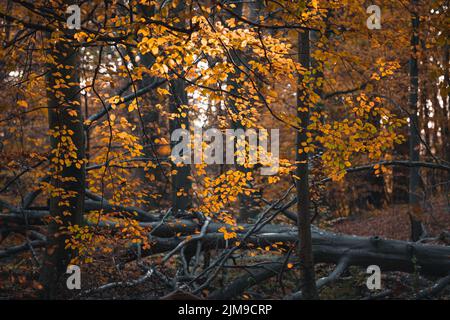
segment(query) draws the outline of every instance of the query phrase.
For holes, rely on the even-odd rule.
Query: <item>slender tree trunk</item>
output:
[[[433,118],[437,115],[432,116],[432,106],[429,105],[429,100],[433,105],[433,99],[431,98],[433,94],[433,90],[430,90],[430,81],[428,80],[430,71],[428,64],[429,57],[426,51],[426,40],[428,36],[426,33],[421,41],[421,46],[423,54],[421,61],[422,70],[421,71],[423,75],[420,80],[420,91],[421,93],[419,102],[420,108],[420,114],[419,121],[421,121],[424,132],[424,139],[432,151],[437,151],[437,147],[433,138],[433,129],[429,127],[429,124],[434,122]],[[436,174],[434,170],[426,171],[426,175],[424,181],[424,185],[429,186],[425,188],[426,193],[425,198],[428,192],[435,193],[437,190]]]
[[[360,173],[348,178],[349,184],[348,189],[352,190],[355,196],[350,197],[352,202],[349,206],[353,207],[355,212],[358,212],[366,210],[370,210],[374,208],[378,209],[382,208],[386,201],[385,184],[385,179],[383,174],[377,175],[371,170]],[[378,115],[370,115],[367,121],[377,128],[377,130],[383,130],[380,123],[381,117]]]
[[[156,107],[157,104],[164,104],[163,98],[157,96],[156,91],[141,97],[144,108],[141,108],[142,118],[145,132],[142,133],[144,147],[143,151],[146,157],[150,158],[163,157],[167,156],[164,146],[158,146],[154,140],[161,138],[161,136],[159,128],[163,126],[159,111]],[[155,192],[162,197],[155,198],[151,196],[144,197],[147,203],[143,209],[153,209],[161,206],[161,202],[170,201],[170,195],[165,190],[169,182],[165,175],[164,170],[161,164],[162,160],[156,159],[152,161],[158,167],[139,170],[140,178],[150,191],[152,196]],[[154,56],[150,53],[143,54],[139,52],[140,64],[149,69],[150,69],[156,60]],[[157,81],[157,77],[144,73],[141,80],[137,82],[139,90]],[[147,7],[149,6],[137,5],[137,12],[148,18],[154,17],[156,6]],[[164,153],[159,151],[164,149]]]
[[[409,176],[409,172],[408,168],[399,166],[393,168],[393,183],[392,198],[392,202],[396,204],[407,204],[408,202]],[[404,143],[398,144],[394,147],[395,154],[397,158],[404,158],[408,156],[409,148],[409,134],[405,128],[402,133],[408,139]]]
[[[413,11],[412,22],[412,35],[411,40],[412,54],[409,63],[410,89],[409,96],[410,124],[409,151],[410,161],[419,161],[419,152],[420,142],[419,138],[420,132],[418,117],[418,62],[417,51],[419,43],[419,16],[417,10],[418,0],[412,0]],[[415,241],[419,240],[424,231],[422,224],[417,217],[421,212],[420,207],[419,188],[420,182],[419,167],[411,167],[410,170],[409,193],[409,213],[411,225],[411,240]]]
[[[172,133],[179,128],[189,130],[189,125],[188,110],[183,108],[188,106],[188,98],[186,90],[186,84],[184,80],[179,78],[170,81],[170,89],[171,95],[169,108],[171,113],[179,116],[169,121],[169,129],[171,134]],[[191,205],[190,189],[192,184],[189,178],[191,174],[190,165],[186,164],[179,166],[173,164],[172,169],[175,173],[172,174],[172,208],[175,213],[179,211],[184,211],[190,207]],[[186,4],[181,2],[173,9],[172,13],[180,17],[181,21],[176,25],[179,27],[184,27],[183,14]],[[181,70],[177,70],[181,74]]]
[[[445,90],[440,90],[440,95],[441,93],[443,103],[442,110],[442,131],[443,143],[442,145],[443,157],[446,161],[450,163],[450,107],[449,92]],[[450,88],[450,83],[449,68],[450,70],[449,40],[447,39],[444,47],[443,62],[444,69],[444,73],[443,88]],[[449,195],[449,183],[446,183],[443,188],[445,193]],[[442,180],[448,182],[450,179],[450,173],[447,173]],[[437,143],[437,139],[435,139],[435,143]],[[439,119],[435,122],[438,123]],[[440,106],[437,103],[436,106]],[[437,131],[435,128],[435,132]]]
[[[169,110],[172,114],[176,114],[177,117],[169,121],[169,130],[171,135],[176,129],[182,129],[189,130],[189,118],[187,106],[189,101],[186,90],[186,84],[184,79],[179,78],[169,81],[169,88],[171,94],[169,104]],[[190,179],[191,171],[190,165],[183,163],[180,167],[173,163],[172,166],[172,192],[171,196],[172,200],[172,209],[175,213],[184,211],[192,206],[191,189],[192,183]],[[180,18],[180,21],[175,25],[180,28],[185,27],[185,17],[186,3],[180,1],[175,8],[171,8],[171,14]],[[182,70],[177,70],[178,74],[182,75]]]
[[[241,71],[237,68],[244,68],[242,61],[244,61],[245,57],[242,51],[234,49],[229,51],[231,58],[231,63],[233,63],[236,70],[235,74],[230,74],[227,81],[228,85],[230,85],[230,90],[231,94],[227,100],[227,106],[234,114],[239,115],[240,111],[235,102],[235,97],[241,95],[238,89],[241,84],[237,80],[241,75]],[[254,217],[257,213],[254,209],[254,205],[251,197],[244,194],[239,194],[238,198],[239,200],[239,210],[238,221],[245,222],[250,218]],[[241,129],[245,131],[247,129],[243,124],[240,119],[231,119],[232,129],[237,130]],[[236,15],[243,16],[244,10],[244,2],[237,2],[232,10]],[[246,173],[251,171],[243,165],[237,163],[237,157],[235,157],[236,170]],[[250,18],[254,18],[254,4],[252,4],[250,8]],[[237,148],[236,143],[235,145],[235,151]],[[252,187],[249,184],[248,187]]]
[[[310,215],[309,210],[310,204],[309,181],[308,156],[308,152],[297,153],[296,156],[297,165],[296,174],[299,179],[297,182],[297,196],[298,200],[297,205],[298,217],[299,247],[300,267],[303,295],[305,299],[317,299],[318,295],[315,282],[315,275],[312,246]],[[303,91],[301,77],[299,77],[299,87],[297,91],[297,116],[301,122],[301,130],[298,131],[296,141],[297,150],[302,149],[302,143],[306,143],[307,139],[307,129],[309,122],[309,109],[308,100]],[[303,67],[310,69],[310,48],[309,31],[304,31],[299,33],[298,39],[299,53],[299,61]]]
[[[172,174],[172,208],[174,212],[181,211],[185,211],[190,206],[191,200],[190,194],[191,184],[191,180],[189,179],[190,173],[190,167],[187,163],[180,166],[173,164],[172,170],[176,172]],[[171,95],[170,102],[170,112],[173,114],[178,114],[180,117],[170,120],[169,129],[171,133],[180,128],[189,130],[189,122],[187,114],[187,110],[181,110],[183,105],[187,106],[188,100],[187,94],[185,88],[185,82],[181,79],[175,79],[170,82]],[[186,113],[185,117],[181,117],[182,112]]]
[[[49,128],[53,134],[50,136],[52,151],[58,153],[52,153],[52,160],[67,161],[63,162],[53,162],[51,183],[53,190],[49,199],[50,213],[53,218],[48,227],[48,244],[40,277],[40,281],[44,287],[44,297],[52,299],[56,297],[58,290],[65,288],[65,281],[64,277],[67,267],[76,252],[65,248],[65,241],[70,236],[66,233],[68,225],[81,225],[84,207],[85,166],[83,161],[85,157],[85,143],[79,90],[80,92],[77,58],[77,53],[70,41],[58,39],[56,43],[50,43],[49,55],[54,61],[48,65],[49,71],[46,76],[48,105]],[[73,143],[68,143],[69,139]]]

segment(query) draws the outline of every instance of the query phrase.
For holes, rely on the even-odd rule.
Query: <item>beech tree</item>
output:
[[[1,141],[0,188],[0,268],[22,256],[33,273],[36,291],[45,298],[71,297],[65,288],[67,266],[74,263],[84,270],[121,270],[137,263],[139,275],[134,279],[100,279],[97,287],[83,288],[76,298],[84,298],[118,287],[136,286],[150,280],[159,282],[165,294],[182,291],[198,298],[225,299],[248,297],[250,287],[275,277],[281,285],[274,296],[287,299],[319,299],[325,286],[331,286],[351,265],[364,269],[374,263],[386,271],[398,271],[438,278],[439,288],[447,281],[449,262],[448,232],[446,223],[438,223],[428,236],[422,228],[433,214],[433,203],[445,199],[448,192],[449,161],[448,42],[444,18],[449,5],[442,1],[411,1],[408,6],[393,0],[381,1],[382,30],[371,29],[366,26],[366,2],[359,0],[252,1],[154,0],[79,1],[81,27],[77,30],[67,23],[69,2],[64,0],[8,1],[0,4],[0,102]],[[401,218],[402,207],[394,203],[408,194],[407,228],[411,230],[411,241],[334,233],[334,221],[342,215],[362,219],[355,207],[368,215],[388,210]],[[250,141],[234,142],[235,154],[222,156],[236,159],[243,156],[245,163],[209,164],[207,150],[214,143],[207,141],[195,146],[196,129],[214,128],[225,135],[227,128],[268,132],[279,129],[279,154],[269,137],[258,136],[257,161],[249,161]],[[172,152],[179,141],[173,139],[178,129],[188,130],[192,154],[202,152],[201,162],[177,163]],[[322,263],[335,265],[333,272],[318,278],[316,272],[324,273]],[[298,276],[293,285],[285,289],[282,281]],[[278,168],[275,174],[265,175],[261,169]],[[359,189],[368,184],[369,196]],[[374,214],[368,222],[383,220]],[[349,189],[358,199],[348,197]]]

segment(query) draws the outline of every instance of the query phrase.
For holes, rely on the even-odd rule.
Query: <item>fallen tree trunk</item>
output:
[[[365,237],[337,234],[313,228],[312,233],[314,257],[316,263],[339,263],[344,256],[348,259],[348,264],[366,267],[372,264],[378,265],[382,271],[394,270],[408,272],[418,272],[429,275],[438,276],[446,276],[450,270],[450,247],[446,246],[431,245],[395,240],[388,240],[377,237]],[[177,245],[183,241],[184,237],[173,237],[177,234],[191,235],[200,230],[201,225],[193,220],[184,219],[180,220],[171,220],[163,222],[140,222],[141,226],[152,228],[150,239],[153,247],[142,251],[142,256],[150,255],[167,252],[174,249]],[[264,247],[281,241],[287,247],[294,245],[298,239],[297,230],[287,225],[279,225],[267,224],[240,244],[240,248],[245,249],[248,244]],[[212,223],[208,226],[205,236],[201,239],[193,241],[186,245],[185,252],[196,250],[197,241],[202,241],[202,246],[204,250],[229,248],[230,242],[223,240],[223,234],[217,231],[225,225],[218,223]],[[243,229],[237,229],[237,241],[242,240],[244,234],[250,229],[252,225],[242,225]],[[128,254],[123,256],[124,263],[134,259],[133,255]],[[37,216],[41,217],[42,212],[37,212]],[[9,215],[2,215],[4,219]],[[111,223],[112,228],[116,223]],[[20,219],[18,214],[16,219]]]
[[[135,215],[135,219],[139,221],[149,222],[155,222],[159,221],[160,217],[137,207],[129,206],[113,205],[105,201],[104,202],[87,200],[84,204],[84,213],[88,213],[94,211],[101,211],[105,214],[114,212],[127,213],[131,215]],[[11,208],[10,213],[6,214],[0,213],[0,222],[7,222],[24,223],[25,219],[30,224],[43,224],[43,218],[51,217],[48,208],[43,208],[46,210],[35,210],[15,208]]]
[[[317,262],[338,263],[344,257],[348,258],[348,264],[366,267],[370,265],[378,265],[382,271],[400,271],[412,273],[416,271],[420,273],[435,276],[442,276],[447,275],[450,269],[450,247],[433,245],[425,245],[405,241],[393,240],[387,240],[376,237],[360,237],[345,235],[332,235],[324,233],[313,237],[314,241],[314,250]]]
[[[313,250],[315,263],[335,263],[338,267],[332,275],[318,280],[326,284],[336,280],[343,269],[353,265],[365,268],[370,265],[378,265],[382,272],[391,271],[399,271],[411,273],[415,272],[425,275],[446,277],[450,270],[450,246],[431,245],[395,240],[382,239],[378,237],[365,237],[337,234],[321,230],[313,226],[312,230]],[[235,243],[240,242],[239,249],[244,250],[269,247],[274,250],[271,245],[277,242],[278,248],[282,247],[292,251],[298,240],[297,228],[287,225],[267,224],[258,229],[252,234],[245,236],[255,225],[243,225],[235,230],[237,234],[236,241],[225,241],[222,233],[218,231],[225,225],[218,223],[209,223],[202,237],[196,238],[189,241],[185,241],[188,237],[193,238],[203,226],[200,221],[193,219],[169,219],[156,222],[140,222],[141,226],[150,228],[149,238],[151,245],[149,249],[140,250],[139,256],[143,257],[158,254],[172,252],[176,248],[180,249],[176,254],[182,251],[187,255],[195,255],[200,240],[202,251],[217,250],[232,250]],[[254,272],[235,279],[232,283],[211,294],[210,298],[217,299],[230,299],[255,284],[277,275],[285,269],[286,261],[278,262],[268,262]],[[27,246],[23,245],[0,251],[0,258],[9,256],[28,250]],[[136,259],[135,253],[130,249],[117,260],[122,265]],[[102,221],[98,226],[115,228],[118,223]],[[39,247],[45,245],[45,242],[32,242],[33,246]],[[297,262],[297,257],[291,257],[290,262]],[[223,263],[215,267],[221,269]]]
[[[337,234],[313,228],[312,236],[314,259],[315,263],[332,263],[337,265],[336,270],[329,276],[318,280],[317,284],[319,288],[336,281],[345,269],[350,266],[360,266],[365,269],[370,265],[378,265],[382,272],[390,271],[415,272],[430,276],[447,276],[450,270],[450,246],[431,245],[395,240],[388,240],[377,237],[363,237]],[[280,274],[286,267],[286,261],[270,262],[250,271],[244,266],[248,273],[236,279],[229,284],[211,293],[208,299],[231,299],[252,286],[265,280]],[[246,241],[241,241],[248,230],[251,226],[246,226],[237,233],[237,240],[242,242],[238,248],[245,250],[250,244],[252,248],[270,246],[274,243],[283,243],[284,248],[291,248],[296,244],[298,237],[296,229],[291,227],[287,232],[287,226],[266,225],[259,232],[248,237]],[[162,225],[160,230],[154,232],[163,237],[149,236],[152,243],[151,249],[141,251],[141,257],[173,251],[185,238],[164,237],[176,231],[180,231],[180,224],[174,224],[169,222]],[[223,233],[216,232],[221,224],[211,224],[206,233],[201,239],[189,241],[183,249],[186,255],[194,254],[198,241],[202,241],[202,250],[233,249],[232,245],[223,239]],[[128,255],[126,262],[136,259]],[[301,296],[300,292],[291,298],[297,298]],[[184,225],[187,229],[191,229],[193,225]],[[289,260],[296,263],[295,256]]]
[[[339,234],[313,229],[312,233],[314,257],[316,263],[339,263],[345,256],[348,264],[365,267],[372,265],[378,265],[382,271],[389,271],[418,272],[425,275],[438,276],[446,276],[450,270],[450,246],[428,245],[397,240],[388,240],[377,237],[363,237]],[[271,226],[271,232],[264,232],[268,229],[262,229],[261,232],[248,237],[246,242],[240,243],[240,248],[245,249],[248,244],[258,247],[263,247],[282,242],[286,246],[291,246],[295,244],[298,238],[296,230],[287,231],[284,227],[282,232],[276,232],[276,226]],[[185,238],[164,238],[151,236],[152,248],[142,251],[142,256],[146,256],[166,252],[174,249]],[[214,232],[205,234],[204,238],[197,240],[202,242],[202,246],[205,250],[212,249],[229,249],[229,242],[225,241],[222,233]],[[195,251],[197,241],[192,241],[184,247],[186,252]],[[236,235],[239,242],[246,228]],[[212,224],[211,229],[217,231],[217,225]],[[171,225],[167,224],[164,229],[166,233]]]

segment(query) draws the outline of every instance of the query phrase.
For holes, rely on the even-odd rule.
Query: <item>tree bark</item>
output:
[[[299,74],[299,87],[297,91],[297,116],[301,122],[301,129],[297,132],[296,143],[297,148],[296,159],[297,163],[296,174],[299,180],[296,183],[297,192],[298,232],[300,243],[299,247],[300,269],[302,290],[306,299],[314,299],[318,298],[315,280],[314,260],[312,250],[311,229],[309,208],[310,206],[308,152],[299,152],[307,142],[307,132],[310,118],[309,111],[308,99],[303,91],[301,77]],[[299,55],[298,57],[300,64],[308,70],[310,66],[310,46],[309,31],[303,31],[299,33],[298,39]]]
[[[393,177],[392,202],[396,204],[408,204],[409,175],[409,169],[401,166],[393,167]],[[395,145],[394,149],[395,157],[401,159],[408,157],[409,147],[409,142],[407,128],[403,128],[401,133],[406,137],[408,141],[403,142],[400,144]]]
[[[409,143],[409,155],[410,161],[419,161],[419,155],[420,139],[419,141],[420,130],[418,118],[418,78],[419,76],[417,51],[419,43],[419,16],[416,9],[418,2],[417,0],[412,0],[411,4],[413,8],[412,19],[412,33],[411,42],[412,52],[409,64],[410,87],[409,98],[410,120],[409,126],[410,130]],[[419,190],[420,181],[419,168],[415,167],[410,167],[409,192],[409,212],[411,227],[411,241],[418,241],[424,233],[423,225],[417,216],[421,213],[420,205]]]
[[[450,248],[444,246],[424,245],[395,240],[386,240],[375,237],[358,237],[346,235],[339,235],[326,232],[313,232],[313,249],[316,262],[323,263],[332,263],[345,268],[352,265],[364,268],[374,264],[379,265],[382,272],[391,271],[401,271],[411,273],[418,272],[425,275],[436,276],[446,276],[450,267],[450,261],[447,257],[450,252]],[[285,263],[279,261],[265,264],[254,270],[248,270],[246,274],[236,279],[229,284],[212,292],[208,299],[231,299],[242,293],[247,289],[272,277],[279,275],[282,270],[286,268]],[[278,240],[295,242],[295,232],[276,236],[272,234],[258,235],[258,244],[271,243]],[[338,268],[330,275],[331,279],[326,278],[318,280],[317,285],[321,287],[337,279],[343,270]],[[287,297],[291,299],[300,298],[298,293]],[[305,298],[302,291],[301,298]]]
[[[181,110],[183,107],[188,105],[188,98],[186,90],[186,84],[184,80],[178,77],[177,79],[171,80],[169,84],[171,93],[169,110],[173,114],[178,114],[177,118],[170,120],[169,125],[169,130],[171,134],[176,130],[181,128],[184,129],[189,130],[189,126],[188,109]],[[183,164],[180,166],[173,164],[171,169],[176,171],[172,176],[172,210],[176,213],[179,211],[184,211],[190,207],[191,203],[190,191],[192,182],[189,178],[191,172],[189,164]],[[181,2],[173,9],[172,13],[181,17],[177,27],[184,27],[183,15],[183,11],[185,7],[185,3]],[[178,70],[179,74],[183,74],[181,70]],[[182,113],[186,113],[183,118]]]
[[[46,76],[48,107],[49,129],[53,132],[58,132],[59,136],[51,135],[50,139],[52,150],[62,150],[60,155],[52,154],[53,157],[61,159],[68,158],[69,151],[60,147],[68,137],[62,134],[64,130],[73,132],[70,136],[76,157],[70,158],[71,164],[54,163],[51,182],[52,188],[57,188],[49,200],[50,212],[53,218],[48,227],[48,241],[43,266],[41,271],[40,280],[44,288],[44,298],[55,298],[58,290],[64,288],[63,279],[67,267],[74,255],[74,251],[65,249],[65,240],[69,238],[66,228],[71,225],[81,225],[84,211],[85,167],[84,161],[81,167],[77,161],[85,160],[85,143],[79,91],[80,91],[78,69],[78,55],[68,37],[64,39],[49,40],[50,47],[49,56],[53,59],[53,63],[49,63],[48,72]],[[68,201],[63,206],[60,201]],[[54,219],[60,219],[59,223]]]
[[[228,75],[227,83],[230,87],[229,91],[231,93],[227,99],[227,107],[234,115],[238,116],[244,110],[240,110],[235,102],[237,96],[240,96],[239,88],[242,84],[236,80],[240,78],[242,73],[240,68],[244,68],[243,63],[246,59],[243,51],[235,49],[230,49],[229,52],[231,59],[230,63],[234,64],[235,72]],[[251,197],[243,193],[238,195],[239,203],[239,213],[237,220],[241,222],[246,222],[249,218],[253,218],[256,216],[257,212],[248,209],[255,207]],[[235,119],[231,118],[231,123],[233,130],[245,130],[247,129],[239,118]],[[244,2],[237,2],[232,10],[236,15],[243,16],[244,12]],[[237,170],[241,172],[246,173],[250,171],[250,169],[241,164],[237,163],[237,158],[235,155],[235,165]],[[257,9],[256,4],[249,4],[250,16],[255,16],[255,9]],[[237,137],[234,148],[235,151],[237,148]],[[249,184],[248,187],[252,187]]]
[[[151,94],[142,97],[144,107],[141,110],[144,132],[142,132],[144,146],[143,151],[147,158],[155,157],[157,168],[147,168],[139,170],[140,178],[150,191],[149,192],[161,195],[156,200],[154,197],[147,195],[144,198],[147,203],[144,208],[147,209],[160,207],[162,203],[171,201],[169,193],[165,192],[170,181],[167,180],[166,174],[160,160],[156,158],[167,156],[164,146],[160,148],[154,141],[161,138],[160,128],[164,126],[159,110],[156,108],[157,104],[164,104],[164,99],[154,92],[149,93]],[[139,90],[144,88],[161,80],[160,78],[144,73],[141,80],[137,82]],[[157,58],[151,53],[142,54],[138,52],[140,60],[139,64],[143,65],[146,68],[150,69]],[[156,9],[156,5],[150,6],[146,6],[139,4],[137,7],[138,13],[148,18],[154,18]]]

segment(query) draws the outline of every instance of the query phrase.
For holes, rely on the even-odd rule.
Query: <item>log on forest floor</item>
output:
[[[382,271],[388,271],[419,272],[423,274],[435,276],[446,276],[450,270],[450,246],[430,245],[397,240],[388,240],[377,237],[364,237],[338,234],[314,228],[312,234],[315,263],[339,263],[344,256],[350,265],[356,265],[364,267],[373,264],[378,265]],[[149,226],[155,228],[150,236],[152,244],[151,248],[142,252],[142,256],[150,255],[167,252],[173,250],[183,241],[183,237],[174,238],[174,235],[180,233],[186,236],[193,235],[199,226],[196,222],[187,219],[158,223],[154,222],[148,223],[139,223],[143,226]],[[282,241],[286,245],[292,245],[297,241],[298,237],[296,228],[286,225],[267,224],[256,233],[249,236],[245,241],[241,241],[245,234],[253,225],[242,225],[243,229],[237,231],[237,240],[241,242],[241,249],[245,249],[245,243],[263,247]],[[197,245],[197,241],[202,241],[203,250],[212,249],[230,249],[231,240],[227,243],[223,238],[223,234],[217,231],[225,225],[218,223],[210,223],[205,234],[201,239],[192,241],[186,244],[185,252],[194,251]],[[122,261],[129,261],[134,258],[127,254]]]
[[[337,234],[320,230],[315,228],[312,233],[315,263],[331,263],[338,264],[344,257],[348,266],[352,265],[366,267],[370,265],[378,265],[382,271],[401,271],[410,273],[417,272],[425,275],[436,276],[446,276],[450,270],[450,246],[429,245],[397,240],[388,240],[377,237],[365,237]],[[257,233],[247,238],[246,243],[256,246],[264,247],[277,242],[282,242],[286,245],[295,243],[299,239],[295,227],[286,232],[286,227],[279,226],[280,232],[276,232],[277,226],[267,225]],[[146,256],[170,251],[177,247],[183,240],[183,238],[168,238],[151,236],[152,248],[143,251],[141,256]],[[223,238],[223,234],[217,232],[218,225],[211,224],[208,231],[213,233],[206,233],[204,237],[197,241],[202,241],[203,250],[212,249],[230,249]],[[193,252],[196,248],[196,241],[190,241],[185,248],[186,252]],[[167,234],[169,229],[175,228],[179,231],[180,226],[165,224],[161,235]],[[236,240],[240,241],[248,227],[239,232]],[[240,248],[245,249],[243,241]]]
[[[315,263],[331,263],[337,265],[336,270],[329,276],[318,280],[318,285],[323,286],[336,280],[348,266],[359,266],[366,268],[370,265],[378,265],[382,272],[391,271],[400,271],[410,273],[419,273],[425,275],[437,277],[446,277],[450,270],[450,246],[431,245],[397,240],[389,240],[376,237],[366,237],[338,234],[326,231],[313,227],[312,236]],[[182,251],[188,256],[195,254],[201,241],[201,251],[220,250],[222,255],[238,248],[233,247],[235,241],[231,240],[225,241],[223,235],[219,230],[226,225],[219,223],[210,223],[202,231],[202,235],[198,238],[198,232],[201,228],[199,221],[188,219],[164,219],[158,222],[139,222],[142,227],[151,227],[151,233],[149,237],[151,244],[150,249],[141,250],[140,257],[166,253],[165,261]],[[297,243],[298,237],[297,229],[289,225],[267,224],[255,229],[251,224],[243,224],[241,229],[236,230],[237,236],[235,240],[240,242],[239,249],[246,250],[253,248],[270,246],[277,242],[279,247],[290,249]],[[279,262],[271,262],[249,276],[238,277],[229,285],[211,294],[210,298],[224,299],[233,297],[239,292],[253,285],[278,274],[286,268],[286,261]],[[20,247],[0,250],[0,259],[28,249],[26,244]],[[129,250],[117,261],[122,265],[136,259],[135,253]],[[102,222],[99,226],[114,228],[115,223]],[[220,262],[211,269],[219,269],[224,266]],[[31,243],[37,247],[45,245],[44,241],[40,243]],[[291,261],[296,262],[296,257],[291,257]]]
[[[400,271],[410,273],[417,273],[436,277],[447,276],[450,271],[450,246],[428,245],[397,240],[389,240],[376,237],[364,237],[338,234],[321,230],[314,227],[312,232],[313,248],[315,263],[332,263],[337,265],[336,269],[327,277],[322,278],[317,281],[317,286],[320,288],[337,280],[342,273],[350,266],[360,266],[365,269],[370,265],[378,265],[382,272],[391,271]],[[286,266],[286,261],[281,260],[277,262],[270,262],[255,271],[246,274],[236,279],[229,284],[210,294],[209,299],[231,299],[248,288],[269,278],[279,275]],[[297,229],[288,226],[266,225],[257,233],[247,237],[246,241],[242,241],[250,226],[246,226],[238,232],[237,240],[241,242],[240,248],[246,250],[245,244],[251,244],[253,248],[269,246],[274,243],[282,242],[285,246],[294,245],[298,238]],[[183,238],[173,238],[168,235],[181,231],[183,224],[164,223],[159,230],[155,231],[151,237],[152,245],[151,249],[142,251],[142,257],[160,253],[171,252],[183,242]],[[221,225],[212,223],[202,238],[197,240],[187,242],[183,249],[186,255],[194,253],[197,246],[197,242],[201,240],[203,250],[218,249],[231,250],[230,243],[225,241],[222,233],[217,232]],[[294,299],[301,298],[301,291],[286,298]],[[186,229],[192,232],[192,225],[184,225]],[[128,261],[133,260],[128,256]]]

